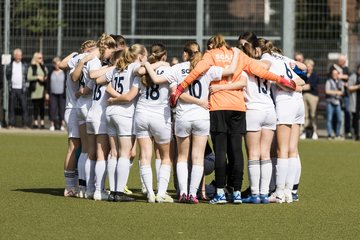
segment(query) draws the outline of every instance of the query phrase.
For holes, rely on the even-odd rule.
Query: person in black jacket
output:
[[[27,64],[22,61],[22,50],[18,48],[13,51],[13,59],[10,64],[6,66],[6,77],[8,82],[10,99],[9,104],[9,123],[8,127],[11,128],[15,126],[15,110],[16,102],[19,101],[20,105],[23,123],[24,127],[26,127],[28,123],[28,119],[27,96]]]

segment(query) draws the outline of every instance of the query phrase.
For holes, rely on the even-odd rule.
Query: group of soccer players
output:
[[[88,40],[81,45],[81,53],[71,53],[61,62],[60,67],[67,71],[65,120],[68,128],[68,150],[64,164],[65,186],[64,196],[121,202],[135,201],[126,188],[130,170],[136,154],[137,146],[140,151],[140,175],[143,191],[150,203],[174,202],[173,198],[166,193],[173,168],[178,202],[199,204],[199,193],[204,177],[204,153],[210,135],[215,155],[215,184],[217,191],[209,203],[220,204],[231,202],[237,204],[244,202],[249,203],[290,202],[297,199],[296,187],[300,177],[301,166],[297,147],[300,127],[304,120],[304,111],[301,92],[306,66],[286,57],[271,42],[257,37],[254,33],[248,32],[239,36],[239,46],[231,48],[220,33],[208,39],[207,51],[203,55],[197,42],[185,43],[182,54],[183,62],[170,67],[167,61],[167,51],[162,43],[153,44],[148,50],[141,44],[126,46],[123,36],[102,34],[98,41]],[[241,194],[244,163],[242,148],[243,136],[247,151],[250,191],[248,195]],[[157,185],[156,195],[153,186],[153,174],[151,164],[154,149]],[[106,191],[105,182],[107,176],[110,190]],[[271,184],[272,179],[277,184]]]

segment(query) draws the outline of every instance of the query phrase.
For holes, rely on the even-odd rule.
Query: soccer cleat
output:
[[[55,127],[54,126],[50,126],[49,130],[51,131],[55,131]]]
[[[226,198],[225,193],[220,195],[218,194],[216,194],[213,199],[208,202],[211,204],[223,204],[227,203],[227,202]]]
[[[153,195],[149,195],[147,196],[148,200],[148,203],[155,203],[156,198],[155,195],[151,194]]]
[[[85,198],[88,199],[93,199],[94,195],[94,192],[87,190],[86,190],[85,194]]]
[[[260,202],[263,204],[268,204],[269,202],[269,198],[267,194],[260,194]]]
[[[241,196],[241,192],[239,191],[234,191],[232,194],[232,202],[235,204],[241,204],[243,202]]]
[[[302,140],[306,139],[306,134],[304,133],[303,132],[300,136],[301,141]]]
[[[233,194],[234,190],[233,187],[229,186],[226,186],[224,189],[226,199],[227,203],[232,203],[233,201]]]
[[[198,204],[199,202],[198,198],[196,196],[190,195],[189,199],[189,203],[192,204]]]
[[[115,201],[115,192],[113,191],[111,191],[108,197],[108,201],[111,202]]]
[[[297,193],[292,193],[292,198],[294,202],[295,202],[299,201],[299,198]]]
[[[246,198],[243,198],[242,201],[243,203],[247,203],[258,204],[261,202],[260,196],[258,195],[251,195]]]
[[[312,136],[313,141],[314,140],[318,140],[318,136],[316,132],[314,132]]]
[[[71,188],[69,189],[65,189],[64,192],[64,197],[77,197],[78,193],[75,188]]]
[[[285,189],[284,194],[286,204],[287,203],[292,203],[293,201],[292,194],[291,190]]]
[[[114,201],[117,202],[130,202],[135,201],[135,199],[130,197],[123,193],[119,192],[118,191],[115,195],[115,197]]]
[[[186,194],[187,193],[185,193],[181,194],[181,196],[179,198],[179,203],[187,203],[188,202],[188,198]]]
[[[126,186],[125,185],[124,192],[126,195],[131,195],[134,193],[130,190],[128,190],[130,189]]]
[[[101,201],[108,200],[109,196],[109,194],[107,192],[103,191],[96,190],[94,193],[93,198],[96,201]]]
[[[155,199],[157,201],[155,202],[162,203],[173,203],[174,201],[172,197],[167,194],[163,195],[165,196],[161,196],[157,195]]]
[[[275,192],[271,194],[269,198],[269,202],[272,203],[282,203],[286,200],[285,199],[284,195],[279,195]]]

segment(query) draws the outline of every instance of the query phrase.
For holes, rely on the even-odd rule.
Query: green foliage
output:
[[[58,12],[57,7],[53,7],[54,4],[57,4],[57,1],[51,0],[53,1],[29,0],[23,0],[18,2],[18,3],[14,5],[14,15],[18,17],[14,18],[17,19],[16,24],[20,27],[40,36],[44,36],[43,35],[45,31],[50,31],[54,30],[59,26],[58,19]],[[52,7],[48,6],[52,5]]]

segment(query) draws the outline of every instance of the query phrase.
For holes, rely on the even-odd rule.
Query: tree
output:
[[[48,1],[38,0],[22,0],[14,4],[14,19],[16,19],[15,24],[24,29],[35,34],[39,39],[39,48],[40,52],[43,52],[43,41],[44,35],[46,31],[52,31],[56,30],[58,26],[63,24],[58,22],[58,18],[57,1],[52,0]]]

